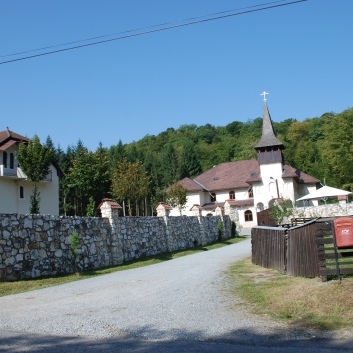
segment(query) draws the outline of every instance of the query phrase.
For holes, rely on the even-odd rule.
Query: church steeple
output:
[[[269,93],[264,92],[262,95],[264,95],[264,103],[263,120],[262,135],[260,141],[256,144],[254,148],[258,153],[258,160],[260,164],[283,163],[283,156],[282,152],[285,148],[282,142],[277,139],[274,132],[272,123],[265,96],[265,95]]]

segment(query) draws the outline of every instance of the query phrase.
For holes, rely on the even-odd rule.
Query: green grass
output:
[[[244,300],[245,305],[249,305],[250,310],[256,314],[266,314],[273,318],[285,320],[296,327],[305,328],[313,328],[322,330],[333,329],[337,329],[345,327],[352,327],[353,323],[353,278],[345,278],[340,285],[337,281],[322,283],[321,279],[315,278],[292,277],[274,270],[270,270],[252,264],[250,258],[234,265],[229,272],[229,279],[233,286],[233,290],[236,295]]]
[[[213,243],[206,246],[197,246],[190,249],[184,250],[161,254],[150,257],[145,257],[135,260],[123,263],[122,265],[108,267],[80,272],[76,275],[75,274],[55,276],[55,277],[33,279],[10,282],[0,282],[0,297],[29,291],[49,287],[98,276],[114,272],[127,270],[151,265],[174,259],[180,257],[194,254],[219,248],[240,242],[247,237],[235,237],[237,238],[232,238],[222,241]]]

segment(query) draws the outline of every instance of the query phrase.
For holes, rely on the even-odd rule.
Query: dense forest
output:
[[[199,126],[193,124],[181,126],[177,129],[169,128],[156,136],[148,135],[136,142],[125,144],[121,141],[107,149],[100,144],[94,152],[87,149],[80,139],[75,146],[69,146],[65,151],[58,147],[57,149],[49,136],[45,143],[46,147],[52,149],[57,163],[64,174],[60,182],[60,214],[65,215],[98,215],[96,208],[103,197],[112,197],[126,207],[126,212],[132,215],[151,215],[156,204],[165,199],[165,189],[175,181],[185,177],[194,177],[215,165],[225,162],[256,158],[256,153],[253,147],[261,137],[262,127],[262,117],[244,122],[234,121],[225,126],[214,126],[210,124]],[[301,122],[291,119],[273,124],[277,136],[285,146],[285,163],[318,178],[328,185],[353,191],[353,156],[352,152],[353,116],[353,109],[348,109],[338,114],[326,113],[319,117],[307,119]]]

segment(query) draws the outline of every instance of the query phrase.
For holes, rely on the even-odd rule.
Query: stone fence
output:
[[[106,202],[101,209],[103,218],[91,217],[63,217],[47,215],[32,215],[0,214],[0,276],[2,280],[14,280],[73,273],[73,257],[70,244],[73,232],[77,232],[79,240],[77,266],[80,271],[114,265],[145,256],[151,256],[167,252],[190,248],[196,245],[205,245],[218,240],[218,220],[223,221],[223,239],[231,237],[231,220],[229,216],[220,215],[212,217],[203,217],[199,216],[187,217],[118,217],[117,212]]]
[[[353,203],[339,202],[341,203],[329,204],[325,204],[317,206],[299,207],[293,208],[293,214],[288,219],[284,219],[282,223],[284,224],[289,223],[291,218],[310,218],[329,217],[342,216],[353,215]]]

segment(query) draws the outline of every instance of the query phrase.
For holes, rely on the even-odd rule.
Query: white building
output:
[[[268,108],[265,101],[264,106],[262,136],[259,142],[254,147],[258,154],[258,159],[224,163],[218,165],[193,179],[185,178],[179,182],[188,189],[188,201],[182,215],[192,216],[192,206],[197,205],[201,207],[202,215],[214,215],[217,206],[223,207],[230,204],[237,209],[239,223],[244,228],[250,228],[257,224],[257,212],[269,208],[274,200],[280,198],[291,199],[294,205],[296,199],[317,189],[320,180],[302,172],[288,165],[284,165],[284,160],[282,151],[285,147],[275,136]],[[170,212],[170,216],[176,216],[180,213],[176,208]]]
[[[30,139],[8,130],[0,131],[0,213],[9,213],[28,214],[30,209],[30,197],[33,187],[33,183],[28,181],[26,176],[20,168],[16,159],[16,154],[18,150],[19,143],[22,141],[26,143]],[[50,172],[44,180],[37,184],[41,199],[40,204],[40,210],[41,214],[46,214],[59,215],[59,175],[61,172],[57,165],[51,165]]]

